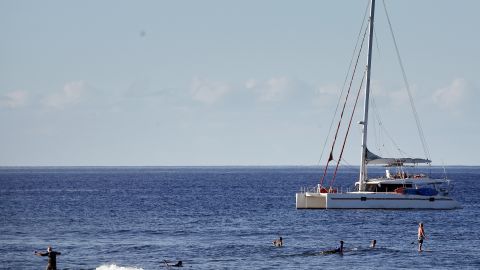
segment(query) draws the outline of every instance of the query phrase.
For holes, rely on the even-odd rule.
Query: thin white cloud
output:
[[[291,79],[284,77],[275,77],[269,79],[265,81],[259,81],[252,79],[247,80],[245,83],[245,88],[252,90],[257,97],[257,101],[268,102],[276,102],[284,100],[295,88],[293,81]]]
[[[245,84],[245,88],[249,89],[253,89],[258,86],[258,81],[254,79],[250,79],[246,81]]]
[[[408,94],[407,88],[402,88],[402,89],[389,92],[388,97],[391,105],[395,106],[395,108],[403,110],[406,108],[410,108],[410,100]],[[410,86],[410,91],[415,104],[419,103],[420,100],[416,99],[416,86],[412,86],[411,88]]]
[[[126,93],[127,98],[128,97],[136,97],[134,98],[143,97],[148,97],[156,95],[157,94],[153,92],[149,89],[150,87],[150,80],[148,79],[141,79],[133,82],[128,89]]]
[[[338,95],[340,92],[340,87],[339,87],[335,84],[323,84],[325,85],[320,85],[317,90],[317,94],[324,95],[324,94],[329,95]]]
[[[48,108],[57,109],[63,109],[69,106],[79,103],[84,97],[88,87],[84,81],[73,81],[65,84],[62,90],[56,93],[54,93],[46,97],[42,100],[42,104]]]
[[[323,106],[326,102],[330,102],[333,98],[337,98],[339,91],[338,87],[334,85],[315,86],[304,81],[283,76],[277,76],[262,80],[253,78],[246,80],[240,84],[229,82],[213,81],[198,77],[194,77],[191,83],[190,90],[190,97],[194,100],[209,105],[221,102],[233,102],[237,105],[241,105],[247,107],[254,102],[262,104],[293,106],[306,108],[313,105],[314,107]]]
[[[4,107],[12,109],[19,108],[24,106],[27,104],[29,97],[29,93],[23,90],[15,90],[17,91],[12,91],[8,93],[7,93],[0,97],[0,107]]]
[[[207,80],[202,78],[194,77],[191,84],[190,88],[190,92],[193,99],[202,103],[210,105],[215,103],[219,101],[228,93],[233,89],[229,84],[223,82]]]
[[[384,86],[383,82],[376,80],[372,80],[371,87],[371,97],[369,98],[374,98],[377,106],[384,107],[391,109],[396,109],[405,110],[407,107],[410,111],[410,102],[408,92],[406,88],[407,87],[397,88],[390,86]],[[416,106],[420,104],[419,93],[417,85],[410,85],[410,91],[414,100]],[[362,87],[362,95],[364,94],[365,84]]]
[[[433,98],[433,102],[441,108],[444,109],[454,109],[456,110],[460,108],[464,102],[468,100],[470,90],[468,84],[466,80],[461,78],[458,78],[453,80],[451,84],[445,87],[439,89],[434,92]]]
[[[316,88],[312,102],[317,106],[321,106],[322,107],[327,104],[328,104],[336,99],[338,99],[338,95],[339,95],[341,91],[339,86],[334,84],[324,84],[317,87]]]

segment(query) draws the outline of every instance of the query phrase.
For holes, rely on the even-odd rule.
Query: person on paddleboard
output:
[[[52,247],[50,245],[47,249],[47,252],[39,252],[35,251],[34,254],[37,256],[48,256],[48,263],[46,269],[47,270],[57,270],[56,261],[56,256],[62,254],[59,252],[53,251]]]
[[[419,223],[418,232],[418,251],[421,252],[422,252],[422,250],[423,240],[427,238],[426,237],[424,229],[423,223]]]

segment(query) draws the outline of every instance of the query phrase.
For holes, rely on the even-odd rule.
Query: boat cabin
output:
[[[399,183],[366,183],[365,190],[365,191],[370,192],[394,192],[400,188],[412,188],[412,184],[410,183],[403,183],[405,184]]]

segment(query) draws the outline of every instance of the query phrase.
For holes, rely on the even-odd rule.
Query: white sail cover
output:
[[[369,164],[376,165],[397,166],[401,166],[406,163],[407,164],[432,163],[431,162],[431,160],[418,158],[384,158],[377,155],[371,152],[367,149],[366,154],[366,163]]]

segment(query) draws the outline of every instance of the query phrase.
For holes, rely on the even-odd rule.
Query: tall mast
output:
[[[371,0],[370,8],[369,29],[368,52],[366,75],[365,97],[364,104],[364,114],[362,123],[362,141],[361,162],[359,182],[359,191],[365,191],[365,181],[367,178],[367,168],[366,164],[367,144],[367,137],[368,115],[369,102],[370,86],[371,66],[371,62],[373,39],[374,16],[375,6],[375,0]]]

